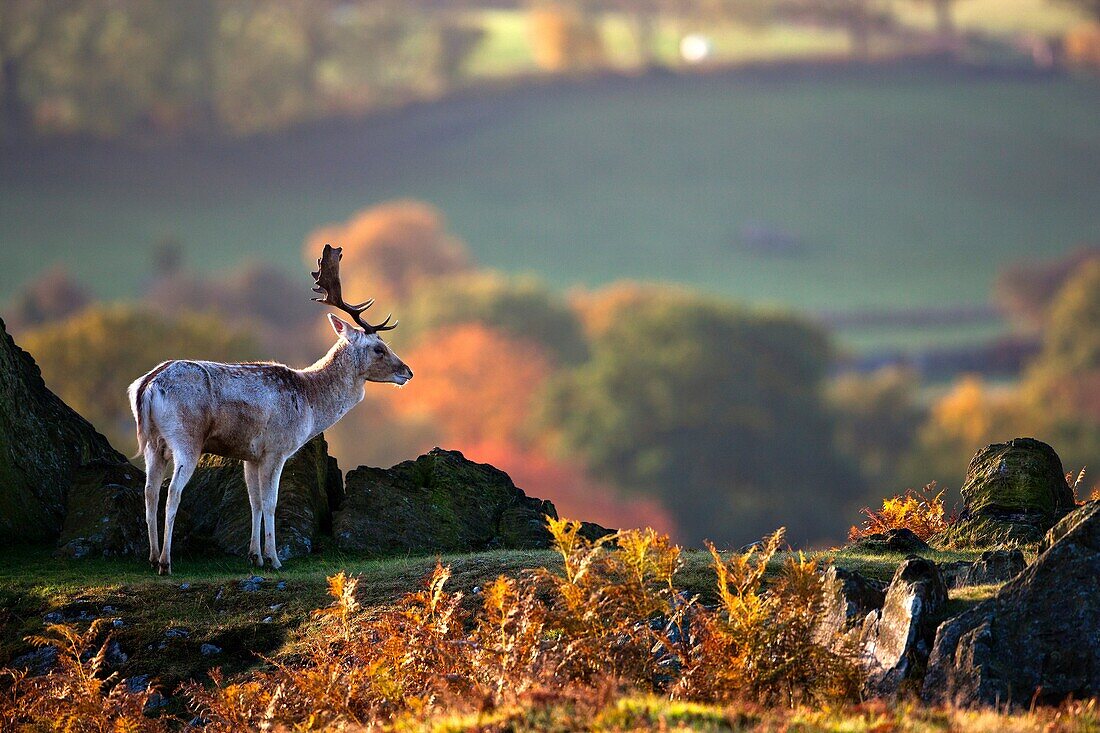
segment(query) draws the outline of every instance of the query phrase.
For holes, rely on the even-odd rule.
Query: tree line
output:
[[[303,367],[334,341],[319,307],[309,302],[305,269],[326,241],[344,246],[344,279],[360,283],[403,323],[388,340],[418,376],[405,389],[370,385],[365,402],[328,433],[329,442],[343,466],[388,465],[441,445],[505,468],[530,492],[553,499],[564,512],[612,524],[659,525],[686,541],[744,542],[783,522],[799,543],[838,541],[862,505],[934,480],[957,489],[970,456],[985,443],[1031,434],[1053,443],[1071,471],[1090,463],[1100,444],[1100,255],[1078,255],[1072,267],[1053,264],[1046,296],[1031,294],[1042,350],[1017,384],[990,384],[966,375],[945,389],[922,384],[915,374],[894,368],[870,374],[835,374],[836,347],[823,328],[794,314],[746,307],[677,286],[628,282],[561,294],[532,276],[513,276],[480,267],[437,210],[417,201],[394,201],[315,232],[303,245],[303,277],[292,278],[265,265],[249,264],[210,277],[189,271],[165,244],[141,302],[99,304],[65,273],[53,270],[33,282],[3,311],[10,329],[38,361],[49,386],[126,451],[135,443],[124,390],[131,378],[167,358],[278,359]]]

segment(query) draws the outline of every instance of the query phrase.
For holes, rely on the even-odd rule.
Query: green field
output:
[[[302,274],[301,243],[310,229],[394,196],[421,198],[440,207],[483,264],[513,271],[534,271],[561,288],[625,278],[678,281],[741,299],[823,312],[937,307],[984,303],[999,266],[1022,257],[1054,256],[1100,238],[1100,86],[1096,79],[928,68],[885,68],[791,69],[562,83],[424,105],[362,122],[336,124],[248,142],[182,145],[168,150],[124,151],[95,145],[6,153],[0,167],[0,303],[28,277],[58,261],[106,297],[133,294],[149,269],[149,245],[164,234],[180,237],[194,266],[210,270],[259,257]],[[867,347],[973,339],[974,324],[851,335],[851,342]],[[744,231],[755,227],[795,238],[796,250],[780,254],[745,245]]]

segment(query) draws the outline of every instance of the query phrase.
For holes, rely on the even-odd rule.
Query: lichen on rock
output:
[[[1016,438],[1006,443],[992,444],[978,451],[970,463],[961,493],[965,507],[958,521],[934,539],[931,544],[959,548],[1035,543],[1063,516],[1074,508],[1073,494],[1066,481],[1061,461],[1051,446],[1031,438]]]
[[[533,549],[550,547],[551,539],[545,524],[545,516],[558,517],[552,502],[529,497],[513,483],[506,473],[490,465],[470,461],[459,452],[435,448],[427,454],[387,469],[360,467],[348,472],[346,479],[346,502],[333,519],[333,533],[337,546],[344,551],[377,554],[439,552],[461,552],[498,548]],[[595,525],[586,525],[583,531],[594,536],[611,532]]]

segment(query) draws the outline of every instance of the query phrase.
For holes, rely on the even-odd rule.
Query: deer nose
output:
[[[407,378],[410,379],[413,377],[413,371],[407,366],[405,366],[405,370],[407,375]]]

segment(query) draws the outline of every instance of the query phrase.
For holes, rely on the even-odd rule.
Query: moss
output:
[[[61,530],[67,495],[75,472],[81,465],[93,461],[103,461],[121,465],[127,462],[94,427],[48,390],[33,359],[15,344],[0,320],[0,543],[53,540]]]

